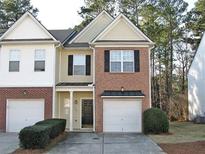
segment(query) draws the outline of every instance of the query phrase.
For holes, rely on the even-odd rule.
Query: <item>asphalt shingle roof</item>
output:
[[[54,37],[62,43],[68,38],[69,38],[72,33],[75,32],[73,29],[69,28],[69,29],[53,30],[48,30]]]
[[[56,85],[57,86],[87,86],[93,83],[89,82],[61,82]]]
[[[145,96],[141,91],[141,90],[126,91],[117,91],[105,90],[102,94],[101,96]]]

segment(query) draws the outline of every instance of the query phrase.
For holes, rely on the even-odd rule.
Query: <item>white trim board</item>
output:
[[[106,35],[108,31],[114,27],[120,20],[121,18],[125,19],[125,20],[128,24],[136,33],[141,35],[145,40],[149,41],[150,44],[154,44],[141,30],[137,27],[125,16],[121,13],[122,14],[117,15],[119,16],[113,20],[114,21],[110,23],[112,24],[109,24],[96,38],[90,43],[94,43],[105,35]]]
[[[40,23],[39,24],[39,20],[38,22],[37,19],[32,15],[28,12],[27,12],[21,16],[7,31],[1,36],[0,40],[4,39],[8,34],[12,32],[12,30],[14,30],[19,24],[23,22],[23,21],[28,15],[34,22],[35,23],[47,34],[47,35],[55,41],[58,42],[54,37],[54,36],[51,35],[44,26]]]
[[[146,96],[101,96],[101,98],[108,98],[112,99],[113,97],[113,99],[120,98],[144,98]]]

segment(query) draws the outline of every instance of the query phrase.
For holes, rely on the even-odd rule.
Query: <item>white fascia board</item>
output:
[[[40,23],[39,24],[39,20],[38,22],[37,19],[32,15],[28,12],[26,12],[23,16],[19,17],[21,18],[17,20],[5,33],[1,36],[0,41],[5,37],[14,29],[27,17],[25,16],[29,16],[42,30],[50,37],[55,41],[57,41],[54,37],[54,36],[50,34],[46,28]]]
[[[112,21],[114,18],[104,10],[100,13],[100,14],[95,17],[86,27],[73,38],[69,43],[71,43],[75,41],[75,39],[77,39],[80,35],[88,30],[89,27],[90,29],[90,26],[96,22],[99,17],[105,13]]]
[[[1,84],[0,88],[20,88],[27,87],[25,88],[30,87],[28,88],[33,87],[37,88],[36,87],[42,88],[47,87],[52,87],[55,85],[51,84],[43,84],[45,85],[41,84],[35,84],[31,85],[33,84],[27,85],[22,85],[24,84],[20,85],[4,85],[2,86]]]
[[[41,40],[43,41],[6,41],[0,42],[0,45],[9,44],[60,44],[60,42],[58,41],[45,41]]]
[[[92,86],[88,87],[90,86],[85,87],[81,86],[65,86],[63,87],[57,86],[56,89],[57,92],[70,91],[93,91],[93,86]]]
[[[101,98],[144,98],[146,96],[101,96]]]
[[[131,25],[131,29],[132,27],[134,31],[139,33],[141,35],[147,40],[148,40],[150,44],[154,44],[154,42],[149,39],[140,29],[136,26],[125,16],[121,13],[122,14],[117,15],[119,16],[117,17],[113,20],[114,21],[109,24],[111,25],[108,25],[95,39],[90,43],[94,43],[95,42],[99,39],[103,37],[109,30],[110,29],[116,25],[120,20],[120,18],[124,18],[128,23],[130,27]]]
[[[69,50],[87,50],[91,48],[89,47],[64,47],[64,49]]]

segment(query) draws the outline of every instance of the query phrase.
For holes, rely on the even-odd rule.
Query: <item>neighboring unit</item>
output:
[[[72,131],[121,132],[142,132],[142,112],[151,107],[150,63],[150,50],[153,46],[153,42],[136,27],[128,18],[121,14],[115,18],[111,17],[107,12],[103,11],[88,25],[82,31],[78,32],[71,29],[63,30],[47,30],[29,13],[24,14],[14,25],[3,34],[0,40],[1,47],[0,54],[0,117],[0,129],[4,131],[15,132],[26,126],[30,125],[39,120],[54,117],[67,119],[67,130]]]
[[[30,13],[26,13],[12,26],[1,36],[0,65],[0,130],[12,132],[18,131],[24,127],[32,124],[37,121],[52,117],[53,89],[55,85],[55,55],[56,49],[55,45],[57,45],[58,41],[35,19]]]
[[[201,116],[201,117],[205,117],[205,99],[204,94],[205,78],[205,74],[204,76],[205,70],[205,60],[204,56],[205,42],[205,35],[204,35],[201,40],[199,47],[196,53],[190,68],[188,76],[188,100],[189,116],[189,120],[195,120],[195,118]]]

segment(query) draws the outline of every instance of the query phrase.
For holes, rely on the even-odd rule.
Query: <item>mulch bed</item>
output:
[[[50,149],[58,143],[66,139],[68,135],[68,132],[65,132],[59,135],[59,136],[52,140],[51,141],[48,146],[44,149],[24,149],[20,148],[16,149],[13,153],[12,151],[12,154],[42,154],[49,150]]]
[[[196,142],[183,143],[169,144],[159,144],[162,149],[169,154],[205,154],[205,141],[200,141]]]

